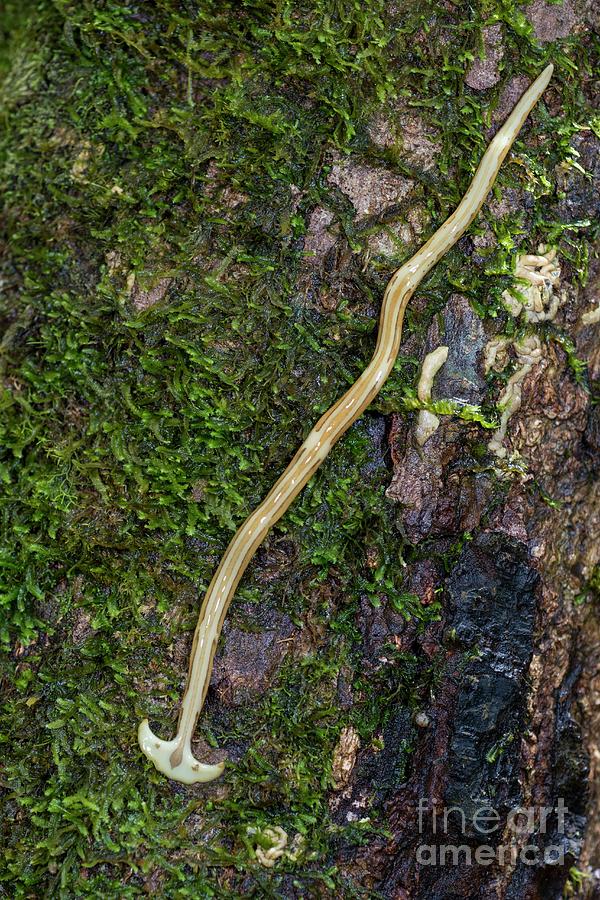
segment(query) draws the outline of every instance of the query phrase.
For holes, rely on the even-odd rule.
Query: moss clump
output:
[[[282,607],[322,637],[302,663],[287,663],[269,696],[244,711],[209,707],[199,729],[210,742],[244,744],[225,786],[187,789],[165,782],[145,765],[135,743],[135,725],[155,695],[173,717],[184,671],[170,649],[193,628],[200,595],[235,527],[257,503],[294,452],[300,433],[354,378],[371,352],[378,299],[391,269],[390,259],[357,260],[373,222],[357,223],[327,179],[333,153],[378,161],[411,178],[433,228],[457,202],[483,149],[489,114],[512,73],[534,74],[552,57],[564,110],[557,116],[540,106],[516,165],[503,168],[497,190],[526,185],[532,203],[520,216],[484,217],[499,239],[482,269],[457,248],[427,281],[425,311],[408,313],[407,333],[423,333],[452,290],[463,291],[484,315],[496,313],[512,253],[524,230],[542,229],[578,246],[548,208],[555,164],[572,158],[570,140],[589,118],[582,85],[592,64],[587,35],[540,48],[517,4],[477,2],[465,10],[429,1],[418,4],[307,2],[196,3],[50,0],[7,2],[0,12],[0,188],[3,199],[0,322],[2,644],[6,683],[0,735],[5,747],[2,879],[13,896],[128,897],[148,892],[167,897],[289,896],[360,896],[361,890],[335,865],[335,841],[362,841],[360,828],[333,826],[327,801],[333,750],[343,724],[354,723],[365,742],[380,735],[393,704],[414,705],[434,675],[414,657],[396,658],[370,682],[361,675],[364,650],[357,622],[360,599],[391,606],[408,616],[436,617],[407,593],[398,561],[404,548],[394,509],[383,494],[389,475],[386,458],[376,456],[379,417],[369,413],[354,427],[279,526],[297,550],[291,576],[265,583],[255,562],[238,593],[241,600]],[[348,290],[334,312],[303,301],[296,288],[308,218],[317,203],[329,210],[348,247]],[[441,149],[434,175],[408,165],[400,151],[382,155],[369,142],[366,124],[393,101],[409,105],[439,136]],[[464,71],[480,49],[482,26],[501,21],[507,50],[502,80],[485,101],[464,87]],[[301,866],[288,861],[267,875],[254,860],[245,827],[281,824],[307,838]],[[403,358],[375,410],[401,409],[416,376],[415,360]],[[352,710],[341,713],[334,686],[344,668],[358,698]],[[407,211],[399,207],[387,223],[403,222]],[[383,825],[374,809],[371,829]]]

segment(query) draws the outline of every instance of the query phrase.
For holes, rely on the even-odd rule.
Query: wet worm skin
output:
[[[260,505],[246,520],[232,539],[209,586],[202,605],[192,647],[188,679],[180,712],[178,734],[192,735],[207,692],[215,653],[223,622],[239,581],[253,555],[270,529],[281,517],[324,460],[334,445],[375,398],[392,370],[400,347],[403,319],[407,303],[422,279],[464,233],[478,213],[492,186],[502,163],[530,111],[540,98],[552,75],[553,67],[549,65],[524,94],[505,123],[490,143],[459,206],[415,255],[394,273],[388,284],[383,298],[377,342],[372,359],[360,376],[348,390],[319,420],[310,432],[281,476]],[[177,749],[169,760],[174,768],[181,763]]]

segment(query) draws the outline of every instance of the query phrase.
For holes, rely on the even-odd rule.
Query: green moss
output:
[[[503,167],[497,191],[521,185],[531,192],[531,207],[519,217],[483,216],[498,238],[482,268],[456,247],[424,284],[425,311],[408,310],[406,332],[422,336],[453,290],[464,292],[482,315],[496,315],[523,233],[551,234],[577,260],[583,260],[582,223],[567,230],[547,209],[557,163],[574,160],[570,140],[590,119],[582,84],[593,64],[588,35],[539,48],[517,4],[483,2],[453,11],[429,0],[420,4],[309,2],[195,3],[33,0],[5,3],[0,18],[0,188],[3,198],[0,322],[2,537],[0,551],[3,663],[7,684],[0,735],[5,751],[2,879],[13,896],[128,897],[148,892],[167,897],[286,896],[285,877],[305,896],[361,896],[361,890],[335,865],[335,842],[362,843],[366,829],[333,825],[328,807],[333,752],[343,725],[354,724],[365,746],[378,739],[394,704],[415,708],[434,681],[436,668],[412,656],[394,657],[370,679],[362,675],[364,650],[357,622],[362,598],[426,622],[440,614],[437,605],[424,609],[406,587],[399,561],[415,553],[401,536],[396,509],[383,495],[390,478],[386,459],[374,460],[371,412],[354,426],[280,524],[297,551],[290,582],[260,580],[260,563],[252,564],[238,597],[281,609],[323,638],[302,662],[286,662],[272,691],[247,710],[209,707],[199,728],[209,742],[241,748],[224,787],[185,789],[165,781],[142,760],[135,741],[136,722],[151,708],[173,722],[183,674],[169,648],[194,627],[199,597],[234,529],[263,496],[296,448],[300,433],[353,381],[372,351],[376,307],[391,265],[379,257],[364,269],[348,254],[355,287],[331,313],[304,302],[295,287],[309,214],[317,203],[331,210],[350,251],[362,247],[372,225],[357,224],[326,178],[332,152],[380,162],[413,179],[432,231],[461,196],[485,145],[484,130],[503,86],[514,73],[533,75],[552,57],[564,110],[556,116],[540,105],[515,165]],[[433,175],[408,165],[400,150],[382,154],[368,142],[366,123],[396,100],[413,108],[439,136],[441,150]],[[482,100],[463,85],[465,69],[481,49],[481,28],[492,20],[502,22],[507,49],[501,83]],[[255,861],[245,828],[270,824],[306,835],[305,857],[267,874]],[[410,409],[418,360],[401,357],[375,411]],[[349,671],[357,702],[346,715],[340,711],[335,685],[342,669]],[[488,426],[485,411],[443,409]],[[135,308],[153,288],[163,297],[146,312]],[[386,224],[402,223],[408,211],[400,206]],[[370,830],[384,826],[374,808]],[[413,251],[399,246],[398,264]]]
[[[589,578],[586,583],[583,591],[575,599],[575,605],[579,606],[587,601],[598,602],[600,599],[600,565],[596,565],[593,569]]]

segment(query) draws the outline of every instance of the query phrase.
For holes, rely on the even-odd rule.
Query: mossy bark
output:
[[[581,320],[599,301],[596,241],[600,202],[591,176],[600,172],[600,141],[592,78],[598,64],[596,7],[583,1],[373,3],[69,2],[8,3],[0,10],[0,188],[3,198],[0,269],[1,563],[3,861],[0,876],[10,897],[232,897],[539,898],[595,895],[600,858],[598,826],[599,498],[599,325]],[[234,529],[264,496],[314,421],[359,374],[372,352],[380,301],[388,277],[447,216],[466,188],[487,141],[531,79],[552,60],[555,79],[505,164],[479,219],[411,299],[398,365],[377,402],[351,429],[257,554],[231,607],[198,731],[198,754],[231,761],[221,782],[189,788],[164,780],[142,758],[134,733],[146,714],[164,738],[174,728],[199,601]],[[531,326],[507,314],[501,294],[514,284],[514,258],[540,244],[557,247],[561,270],[558,315]],[[514,348],[501,371],[484,373],[485,344],[503,334],[510,345],[535,333],[543,355],[524,381],[521,409],[510,420],[503,462],[487,450],[502,389],[517,365]],[[450,348],[432,395],[442,425],[422,449],[415,444],[416,385],[423,356],[442,343]],[[268,848],[275,827],[286,830],[289,850],[267,869],[256,847]],[[516,835],[515,809],[532,810],[532,827]]]

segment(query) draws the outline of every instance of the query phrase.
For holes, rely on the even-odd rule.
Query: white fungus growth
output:
[[[420,410],[418,414],[415,430],[415,438],[418,445],[422,447],[437,430],[440,424],[440,420],[435,414],[425,410]]]
[[[523,254],[516,259],[515,278],[526,281],[527,285],[517,284],[518,299],[508,290],[503,293],[502,298],[506,309],[515,318],[522,315],[526,322],[533,323],[554,320],[563,297],[554,289],[559,285],[560,271],[556,248],[548,249],[541,243],[536,254]],[[509,379],[498,401],[501,417],[500,424],[488,445],[488,449],[500,458],[506,457],[507,452],[503,444],[509,420],[520,408],[522,397],[522,382],[532,369],[543,357],[542,341],[535,335],[531,334],[517,341],[502,336],[492,339],[486,346],[484,357],[484,369],[486,374],[491,370],[501,372],[508,363],[508,351],[511,344],[521,366]]]
[[[520,341],[514,341],[513,346],[521,366],[510,378],[498,401],[498,405],[501,410],[501,418],[499,427],[488,444],[488,449],[500,458],[505,458],[507,453],[506,449],[503,445],[503,441],[506,436],[508,421],[520,407],[522,398],[522,390],[521,386],[524,379],[534,366],[543,356],[542,346],[538,336],[533,334],[525,337]]]
[[[517,257],[515,274],[516,278],[528,282],[526,285],[519,284],[514,287],[519,297],[515,297],[510,290],[503,291],[502,298],[506,309],[515,318],[523,314],[525,321],[532,323],[543,321],[552,321],[555,317],[562,299],[555,289],[558,285],[561,272],[555,248],[547,250],[545,245],[539,245],[537,254],[525,254]]]
[[[500,425],[494,434],[488,445],[488,449],[500,458],[506,457],[507,451],[502,443],[506,435],[507,427],[509,419],[520,408],[522,396],[520,383],[532,368],[531,364],[527,364],[517,371],[509,380],[498,402],[498,406],[502,411]]]
[[[484,363],[484,371],[486,375],[491,370],[502,371],[508,362],[508,358],[507,349],[511,342],[510,338],[500,337],[496,337],[489,341],[485,348]]]
[[[513,342],[513,347],[517,355],[519,362],[523,365],[533,365],[541,360],[543,353],[541,341],[537,335],[531,334],[518,341]]]
[[[595,324],[600,322],[600,303],[598,306],[582,315],[581,320],[582,324],[587,325]]]
[[[441,367],[447,360],[449,347],[445,346],[440,346],[426,356],[423,362],[421,373],[417,388],[417,396],[420,401],[426,403],[431,399],[431,392],[434,378]],[[439,418],[434,414],[426,410],[420,410],[417,419],[415,438],[419,446],[423,446],[437,429],[440,423]]]
[[[260,835],[272,843],[270,847],[265,850],[262,846],[258,845],[255,849],[256,859],[265,867],[270,868],[274,867],[275,863],[284,854],[288,839],[287,832],[279,826],[265,828]],[[258,830],[250,826],[247,830],[248,835],[253,835],[258,834]]]
[[[259,843],[255,848],[255,854],[259,863],[266,868],[273,868],[278,860],[284,856],[291,861],[297,861],[304,844],[304,838],[300,833],[295,836],[289,849],[287,849],[288,841],[288,834],[281,826],[268,826],[260,832],[256,827],[248,826],[247,831],[248,836],[258,835],[270,842],[271,846],[265,850]]]

